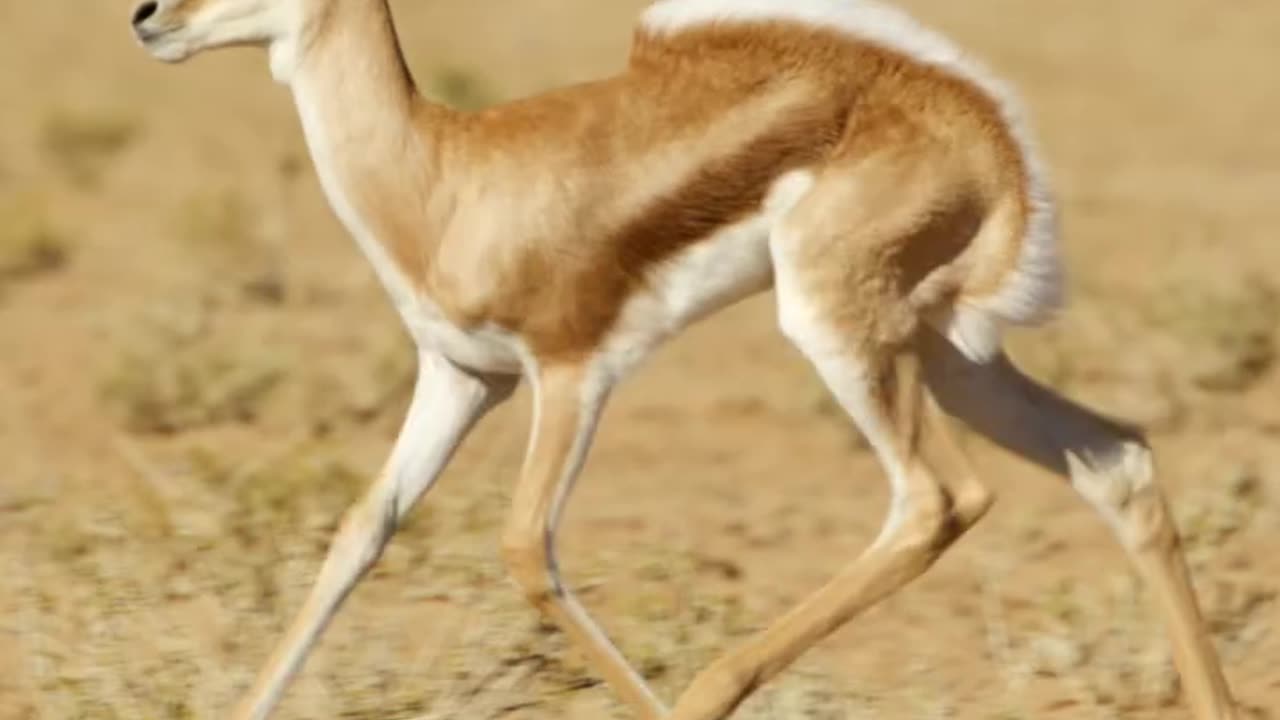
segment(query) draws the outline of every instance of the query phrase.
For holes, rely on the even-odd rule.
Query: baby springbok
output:
[[[954,46],[897,10],[868,0],[661,0],[644,11],[627,68],[618,75],[464,115],[421,98],[406,67],[385,0],[150,0],[131,19],[138,39],[155,58],[176,63],[206,49],[235,45],[265,46],[275,78],[291,88],[319,178],[333,208],[374,266],[417,344],[420,371],[407,422],[381,475],[347,515],[304,607],[234,717],[265,718],[336,611],[476,421],[527,376],[536,395],[532,436],[503,540],[504,558],[529,600],[565,632],[639,718],[719,720],[821,639],[921,574],[987,510],[993,500],[948,436],[947,417],[956,417],[997,443],[1065,477],[1108,521],[1157,597],[1170,631],[1187,699],[1200,720],[1229,720],[1236,713],[1203,621],[1147,446],[1139,433],[1071,403],[1018,373],[1000,350],[1003,327],[1039,323],[1060,303],[1055,210],[1043,170],[1010,94]],[[553,537],[610,389],[662,341],[704,315],[774,286],[782,331],[808,358],[874,447],[893,487],[893,504],[878,539],[835,578],[763,633],[705,669],[669,711],[559,578]]]

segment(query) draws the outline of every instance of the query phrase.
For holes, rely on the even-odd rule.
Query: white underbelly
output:
[[[502,374],[517,374],[522,372],[527,355],[524,344],[518,336],[495,326],[485,326],[469,329],[460,328],[448,320],[429,298],[418,298],[411,302],[399,303],[398,310],[413,340],[421,351],[438,353],[460,366],[483,372]]]
[[[677,329],[744,297],[767,288],[772,283],[772,266],[769,242],[775,228],[812,186],[813,174],[801,169],[776,179],[758,213],[721,230],[711,237],[690,247],[667,264],[653,285],[667,322]]]
[[[629,300],[601,352],[619,376],[642,360],[657,344],[696,321],[745,297],[770,287],[773,280],[770,240],[778,224],[812,186],[814,175],[804,169],[780,177],[774,184],[759,212],[688,248],[665,263],[652,277],[645,290]]]
[[[673,332],[746,296],[767,288],[773,279],[769,246],[772,225],[767,217],[760,216],[718,234],[715,238],[688,249],[668,264],[653,285],[657,311],[661,317],[660,322]]]
[[[657,344],[697,320],[748,295],[766,289],[773,280],[769,244],[771,225],[763,215],[718,234],[714,239],[696,245],[666,263],[640,293],[630,298],[597,355],[621,374],[644,358]],[[516,374],[525,370],[532,359],[522,338],[495,325],[466,330],[451,323],[428,297],[406,301],[398,299],[397,306],[411,337],[422,351],[439,353],[459,365],[483,372]]]

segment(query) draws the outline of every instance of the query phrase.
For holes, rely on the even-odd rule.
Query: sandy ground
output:
[[[177,69],[155,65],[130,43],[126,2],[6,2],[0,2],[0,652],[0,718],[221,718],[305,592],[337,517],[384,456],[404,406],[411,350],[366,266],[322,203],[285,93],[270,82],[259,52],[221,53]],[[1280,586],[1280,375],[1272,371],[1280,304],[1276,227],[1280,227],[1280,85],[1275,84],[1280,5],[1261,1],[1173,0],[1156,4],[1099,0],[913,0],[911,8],[965,43],[1023,90],[1062,195],[1073,305],[1057,323],[1012,339],[1019,361],[1067,393],[1150,427],[1232,686],[1260,719],[1280,708],[1276,593]],[[770,297],[760,297],[697,327],[656,358],[616,398],[569,515],[562,554],[573,585],[667,698],[675,695],[703,662],[765,624],[832,574],[872,537],[885,510],[885,484],[875,462],[774,327]],[[748,718],[1184,718],[1162,631],[1104,526],[1060,484],[974,440],[969,445],[1000,500],[992,515],[922,580],[840,632],[741,711]],[[519,600],[497,564],[497,532],[523,444],[529,404],[524,394],[481,426],[443,483],[345,610],[282,707],[280,718],[625,718],[608,693]],[[457,103],[486,103],[609,72],[621,64],[638,0],[400,0],[395,6],[412,65],[424,88]]]

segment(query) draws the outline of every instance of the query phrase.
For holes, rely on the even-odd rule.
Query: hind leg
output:
[[[1174,523],[1155,475],[1151,451],[1139,431],[1108,419],[1063,397],[1022,374],[1005,356],[981,364],[970,360],[935,333],[922,335],[926,376],[944,410],[1007,449],[1063,477],[1107,521],[1156,598],[1171,639],[1187,700],[1200,720],[1232,720],[1236,715],[1231,695],[1198,604]]]
[[[926,571],[960,535],[981,517],[992,501],[986,489],[969,473],[924,385],[916,340],[917,322],[905,296],[891,276],[893,271],[872,257],[844,258],[839,264],[804,262],[806,252],[781,237],[774,246],[778,298],[783,331],[813,364],[835,396],[865,434],[887,472],[892,488],[892,503],[881,532],[871,546],[827,584],[761,634],[702,671],[675,706],[671,720],[718,720],[726,717],[758,687],[780,673],[814,645]],[[851,243],[865,241],[864,251],[872,254],[889,250],[878,241],[896,242],[904,236],[893,234],[849,239]]]

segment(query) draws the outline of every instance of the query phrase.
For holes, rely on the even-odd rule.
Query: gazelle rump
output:
[[[958,418],[1007,448],[1063,475],[1107,519],[1160,600],[1190,704],[1201,720],[1236,717],[1140,433],[1070,403],[1018,373],[1000,351],[1001,328],[1044,319],[1059,303],[1057,239],[1048,184],[1010,94],[946,40],[890,7],[867,0],[659,0],[642,16],[629,65],[617,75],[468,114],[430,103],[418,94],[403,59],[385,0],[163,0],[140,5],[132,19],[138,39],[157,58],[176,63],[208,48],[252,44],[267,48],[274,76],[292,90],[315,167],[331,205],[372,263],[417,343],[420,375],[405,425],[381,474],[346,516],[306,603],[237,711],[240,720],[267,716],[344,599],[375,561],[402,518],[437,479],[469,429],[525,376],[534,388],[535,410],[529,447],[503,540],[504,558],[529,600],[560,627],[639,717],[708,720],[725,718],[751,693],[828,634],[917,576],[986,511],[992,500],[948,435],[948,418]],[[660,342],[702,316],[773,285],[783,332],[808,358],[871,442],[892,483],[894,501],[880,537],[831,581],[760,635],[704,670],[668,711],[559,578],[554,534],[610,390]]]

